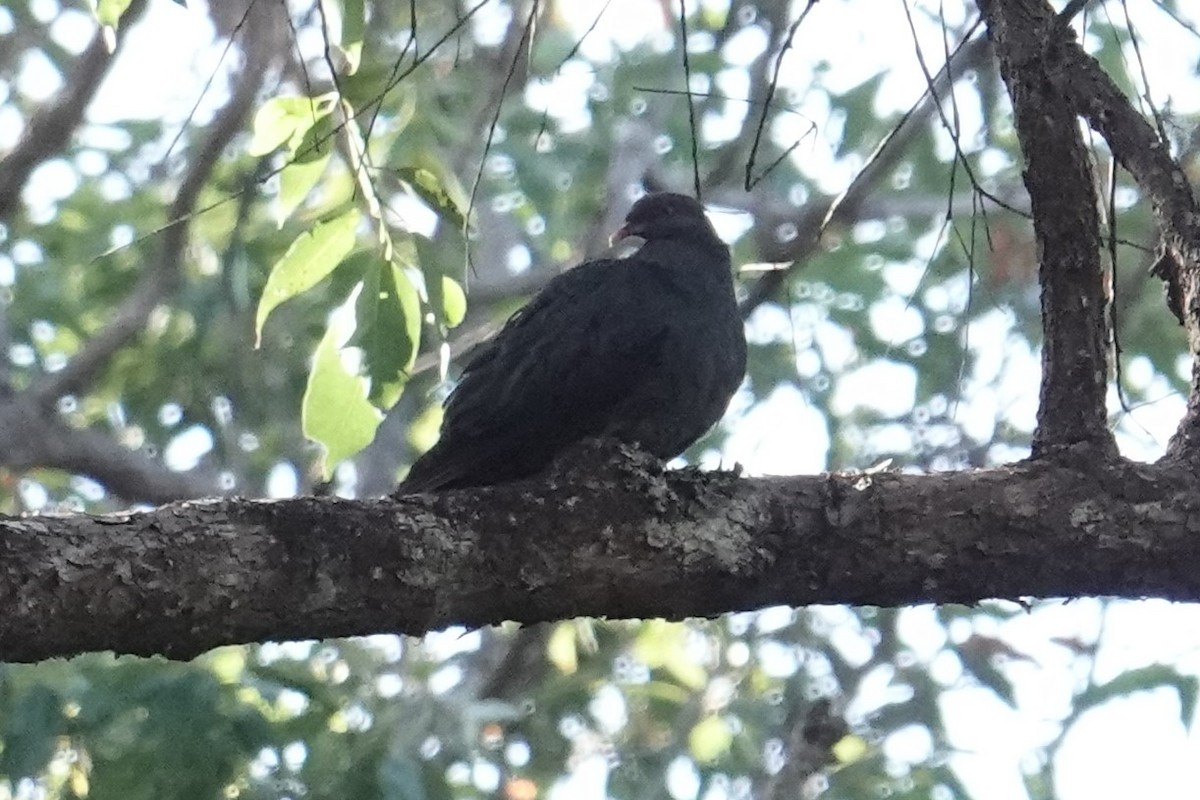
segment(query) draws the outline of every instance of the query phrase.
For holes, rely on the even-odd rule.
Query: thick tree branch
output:
[[[1042,376],[1038,421],[1032,444],[1035,457],[1086,441],[1106,452],[1115,452],[1115,443],[1106,421],[1107,361],[1097,199],[1090,161],[1074,111],[1048,76],[1054,71],[1053,51],[1059,38],[1074,38],[1074,32],[1057,25],[1054,11],[1045,0],[988,0],[980,4],[1013,105],[1015,124],[1026,161],[1024,179],[1031,198],[1038,249],[1043,329]]]
[[[187,658],[220,644],[271,639],[321,638],[387,631],[418,633],[457,623],[476,627],[505,620],[532,622],[586,615],[683,618],[779,604],[969,602],[989,597],[1116,595],[1200,600],[1200,487],[1187,467],[1094,463],[1082,457],[1074,462],[1039,461],[986,472],[929,475],[837,475],[755,480],[628,467],[571,484],[536,483],[372,502],[310,497],[276,502],[233,500],[175,504],[144,513],[0,518],[0,660],[25,661],[101,649]]]
[[[63,88],[54,99],[41,107],[28,121],[16,146],[0,160],[0,219],[7,219],[18,206],[22,189],[35,168],[59,152],[76,131],[91,100],[106,75],[130,26],[137,21],[147,6],[146,0],[134,0],[122,16],[117,34],[117,46],[111,49],[103,31],[98,29],[76,62]]]

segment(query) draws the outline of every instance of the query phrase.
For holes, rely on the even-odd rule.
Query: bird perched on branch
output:
[[[745,372],[746,345],[733,287],[729,249],[717,235],[698,201],[676,193],[649,194],[635,203],[614,238],[640,237],[645,243],[629,258],[592,260],[554,278],[466,364],[458,386],[447,399],[440,440],[414,464],[397,493],[490,485],[537,475],[568,447],[596,436],[636,445],[665,461],[681,453],[719,420]]]

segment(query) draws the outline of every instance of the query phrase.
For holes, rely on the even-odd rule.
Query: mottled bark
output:
[[[985,472],[917,476],[888,474],[752,479],[635,469],[560,485],[548,483],[371,501],[306,498],[283,501],[222,500],[174,504],[146,512],[104,516],[71,515],[0,519],[0,660],[25,661],[100,649],[188,658],[220,644],[261,640],[320,638],[391,631],[416,634],[454,624],[477,626],[508,620],[533,622],[579,616],[684,618],[781,604],[846,603],[893,605],[925,602],[970,603],[983,598],[1107,594],[1200,600],[1200,487],[1188,469],[1140,465],[1088,468],[1094,460],[1083,453],[1075,466],[1040,462]]]
[[[1100,133],[1149,198],[1164,238],[1157,273],[1168,283],[1170,306],[1188,328],[1193,354],[1200,352],[1200,220],[1192,190],[1152,126],[1139,116],[1043,0],[982,0],[982,7],[1013,99],[1040,246],[1047,352],[1036,460],[1006,469],[938,475],[839,475],[750,480],[629,466],[521,485],[388,500],[361,501],[309,498],[284,501],[220,500],[103,517],[80,515],[0,518],[0,660],[32,660],[99,649],[187,658],[219,644],[274,639],[319,638],[390,631],[418,633],[456,623],[474,626],[509,620],[532,622],[582,615],[675,618],[712,615],[773,604],[971,602],[992,597],[1115,595],[1200,601],[1200,485],[1192,465],[1200,446],[1200,366],[1195,371],[1189,410],[1166,460],[1158,465],[1132,465],[1117,458],[1105,428],[1103,340],[1095,199],[1076,119],[1081,115]]]
[[[1055,51],[1074,40],[1073,30],[1059,26],[1052,8],[1043,0],[996,0],[980,3],[1012,103],[1016,128],[1026,164],[1023,176],[1030,195],[1039,260],[1043,330],[1042,375],[1038,420],[1032,447],[1036,457],[1084,441],[1112,454],[1116,446],[1106,423],[1107,364],[1096,186],[1077,116],[1050,75],[1058,66]]]
[[[1046,330],[1046,352],[1041,417],[1043,431],[1057,441],[1070,441],[1071,421],[1070,395],[1078,390],[1081,415],[1095,420],[1097,382],[1085,380],[1088,374],[1098,375],[1092,343],[1098,323],[1097,286],[1090,261],[1100,244],[1092,235],[1094,204],[1081,202],[1082,173],[1089,168],[1079,146],[1076,116],[1082,117],[1105,141],[1117,162],[1130,173],[1149,202],[1161,234],[1161,252],[1152,272],[1166,283],[1167,305],[1185,327],[1194,362],[1187,413],[1168,448],[1169,459],[1194,462],[1200,458],[1200,206],[1181,166],[1172,158],[1170,143],[1137,111],[1095,59],[1085,53],[1067,24],[1083,3],[1071,3],[1058,17],[1046,0],[980,0],[981,6],[1012,96],[1022,148],[1028,157],[1027,187],[1041,184],[1041,204],[1034,198],[1035,223],[1043,249],[1042,264],[1044,326]],[[1069,269],[1079,270],[1071,288]],[[1059,241],[1052,259],[1048,245]],[[1071,359],[1077,359],[1075,376],[1071,374]],[[1047,414],[1060,418],[1047,426]],[[1071,304],[1086,303],[1072,312]]]

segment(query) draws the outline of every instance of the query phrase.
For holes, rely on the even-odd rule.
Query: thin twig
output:
[[[539,10],[540,0],[533,0],[527,20],[515,48],[513,57],[500,88],[498,96],[494,99],[495,109],[488,129],[483,151],[480,157],[477,171],[473,183],[464,219],[468,221],[474,209],[478,191],[481,184],[487,158],[492,146],[506,95],[510,84],[517,71],[526,47],[531,41],[534,23]],[[467,232],[463,231],[465,237]]]
[[[693,186],[694,194],[697,200],[702,200],[701,182],[699,168],[699,134],[696,123],[696,115],[694,99],[691,90],[691,70],[688,51],[688,36],[686,0],[680,0],[680,12],[679,17],[681,36],[680,48],[681,52],[688,111],[693,177]]]
[[[865,165],[842,194],[823,203],[813,204],[813,212],[804,214],[805,225],[798,227],[798,235],[787,243],[779,242],[773,230],[756,224],[761,255],[767,261],[799,263],[817,248],[822,234],[831,223],[851,219],[858,207],[895,167],[913,140],[922,134],[926,122],[935,112],[937,101],[934,94],[927,90],[922,96],[901,118],[872,154]],[[984,37],[964,40],[934,79],[933,85],[940,90],[949,84],[952,76],[982,62],[990,46]],[[741,304],[741,313],[746,316],[777,292],[790,273],[790,269],[768,272],[754,284]],[[988,199],[1007,209],[1008,204],[993,195],[987,195]]]
[[[437,41],[434,46],[405,70],[394,72],[384,89],[355,111],[353,118],[357,119],[371,110],[375,104],[381,103],[391,91],[422,65],[447,41],[479,11],[492,0],[480,0],[467,14],[457,20],[454,26]],[[158,236],[197,217],[236,201],[248,190],[242,190],[224,196],[217,200],[199,208],[195,208],[180,216],[170,217],[166,222],[123,245],[100,254],[99,258],[125,248],[131,247]],[[314,137],[312,143],[296,153],[294,159],[279,165],[262,176],[259,185],[280,174],[292,164],[302,160],[326,145],[331,138],[340,134],[342,125],[336,125],[329,131]]]
[[[767,94],[767,103],[764,103],[762,113],[757,124],[751,150],[746,163],[745,170],[744,187],[746,191],[751,191],[769,171],[765,171],[760,175],[754,178],[753,169],[760,143],[766,124],[768,105],[776,90],[783,60],[787,52],[792,46],[795,34],[818,0],[808,0],[804,9],[790,27],[777,56]],[[779,163],[777,159],[772,165]]]

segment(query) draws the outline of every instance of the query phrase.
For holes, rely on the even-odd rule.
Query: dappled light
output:
[[[496,0],[309,3],[13,0],[0,9],[0,527],[0,562],[45,556],[24,573],[0,571],[1,632],[0,798],[504,798],[508,800],[1189,797],[1200,780],[1200,606],[1138,596],[1188,599],[1200,567],[1184,560],[1111,566],[1113,598],[1081,572],[1098,550],[1153,558],[1195,527],[1191,494],[1200,406],[1198,245],[1186,211],[1200,172],[1200,17],[1194,3],[880,0]],[[664,191],[699,197],[689,248],[714,230],[710,260],[687,254],[724,288],[717,321],[747,340],[745,376],[697,310],[655,297],[654,239],[610,241],[638,199]],[[1016,51],[1015,8],[1047,20],[1037,60],[1076,51],[1116,86],[1177,172],[1172,196],[1110,106],[1090,106],[1047,78],[1062,102],[1037,106]],[[653,457],[578,475],[565,445],[612,431],[606,393],[665,373],[687,351],[691,390],[710,398],[688,419],[661,385],[634,397]],[[1041,147],[1056,113],[1080,134],[1078,184],[1044,178],[1072,159]],[[537,296],[550,310],[540,338],[512,336]],[[1055,495],[1039,482],[1051,468],[1094,470]],[[1015,576],[1070,599],[985,591]],[[1046,564],[1043,527],[1060,518],[1066,549]],[[110,571],[96,541],[132,542],[132,555]],[[689,335],[664,357],[652,349],[669,322]],[[605,290],[636,264],[637,298]],[[598,330],[624,296],[627,323],[621,331]],[[945,574],[958,557],[985,565],[978,574]],[[627,530],[649,530],[643,551],[617,540]],[[975,476],[1011,476],[971,497]],[[837,548],[809,555],[809,535]],[[954,537],[991,525],[988,539]]]

